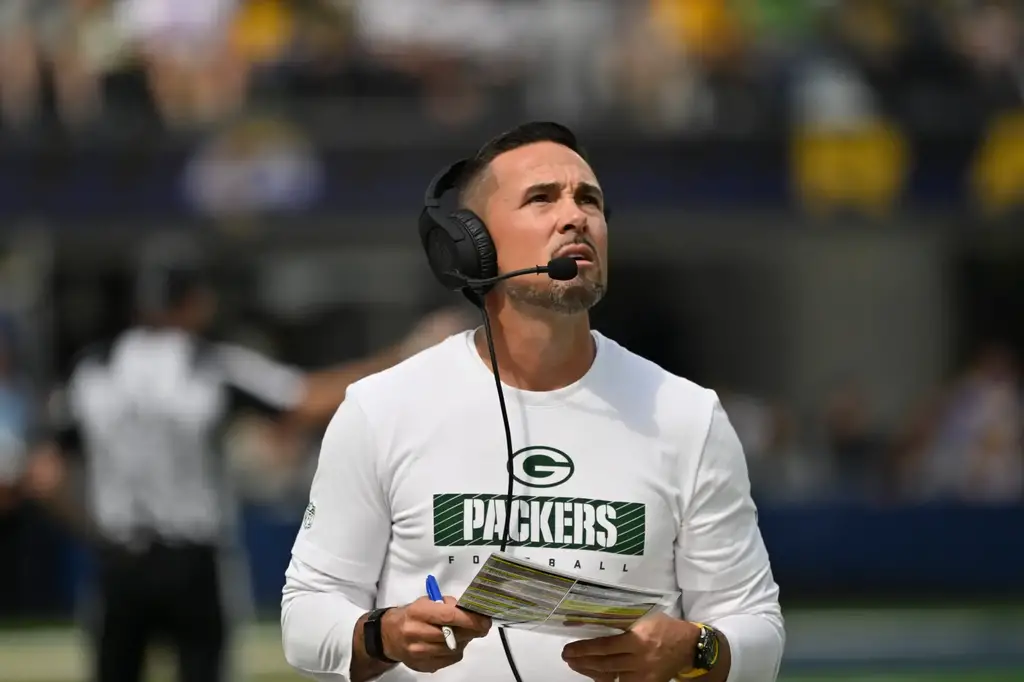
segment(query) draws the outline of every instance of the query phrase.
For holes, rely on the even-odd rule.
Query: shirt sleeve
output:
[[[270,359],[256,352],[239,346],[228,344],[220,344],[217,348],[218,356],[225,375],[225,380],[229,388],[235,392],[242,403],[249,403],[268,411],[283,412],[297,408],[306,395],[306,382],[304,373],[293,368]]]
[[[379,468],[381,462],[367,419],[351,393],[334,416],[325,434],[305,516],[293,547],[291,564],[287,572],[282,601],[282,632],[285,655],[290,665],[305,673],[326,678],[347,679],[352,658],[351,646],[354,628],[360,617],[374,606],[378,582],[391,532],[391,517]]]
[[[750,493],[750,483],[742,446],[720,403],[716,400],[701,454],[692,473],[693,487],[682,513],[682,524],[675,547],[677,579],[681,590],[712,591],[731,587],[751,577],[770,563],[757,523],[757,512]]]
[[[721,405],[716,400],[704,446],[695,471],[693,491],[685,509],[676,547],[677,580],[683,596],[683,614],[688,621],[705,623],[719,629],[729,642],[732,660],[728,682],[766,682],[777,678],[785,642],[785,629],[779,601],[779,590],[772,575],[769,558],[757,522],[756,508],[751,498],[749,478],[741,444]]]

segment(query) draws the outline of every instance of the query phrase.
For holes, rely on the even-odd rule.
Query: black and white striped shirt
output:
[[[240,402],[280,413],[296,407],[305,395],[303,374],[241,347],[204,341],[181,330],[134,328],[120,335],[113,343],[86,351],[74,367],[64,398],[68,417],[60,437],[65,450],[80,452],[86,459],[89,507],[98,529],[111,540],[126,543],[143,534],[173,541],[216,543],[232,531],[235,519],[235,502],[219,449],[225,419]]]

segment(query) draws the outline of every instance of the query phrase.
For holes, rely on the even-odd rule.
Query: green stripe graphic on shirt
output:
[[[508,546],[599,551],[622,555],[639,556],[644,554],[646,525],[645,505],[641,503],[562,497],[518,496],[513,498],[512,515]],[[505,524],[506,496],[490,494],[438,494],[433,497],[434,545],[438,547],[455,547],[499,545]]]

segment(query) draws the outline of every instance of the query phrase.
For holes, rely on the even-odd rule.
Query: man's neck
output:
[[[491,323],[496,356],[502,381],[507,385],[530,391],[551,391],[568,386],[582,378],[593,364],[596,348],[590,332],[589,316],[586,312],[576,315],[558,315],[542,311],[524,311],[507,304],[498,309],[489,308],[488,313]],[[484,332],[481,328],[475,336],[475,345],[480,356],[490,368],[490,359]]]

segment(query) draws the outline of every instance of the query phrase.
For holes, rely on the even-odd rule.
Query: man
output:
[[[111,344],[91,349],[79,358],[65,392],[66,417],[33,458],[28,477],[28,489],[55,508],[98,548],[98,579],[102,606],[96,630],[96,682],[134,682],[141,678],[146,646],[157,635],[169,637],[176,647],[181,679],[190,682],[223,680],[231,621],[222,560],[236,556],[234,499],[216,439],[234,404],[262,408],[293,425],[322,425],[330,419],[352,381],[387,367],[456,329],[444,315],[432,317],[398,348],[331,370],[305,375],[243,348],[206,341],[202,335],[214,315],[214,299],[199,255],[166,247],[154,263],[145,263],[138,282],[138,296],[143,322],[119,335]],[[70,496],[68,468],[63,455],[83,454],[87,470],[89,512],[84,514]]]
[[[523,681],[663,682],[687,675],[709,682],[765,682],[776,678],[784,643],[784,627],[768,556],[757,526],[742,448],[714,393],[668,373],[589,328],[588,311],[605,293],[608,269],[607,232],[603,192],[570,131],[555,124],[535,123],[522,126],[483,146],[464,174],[459,199],[485,222],[496,249],[499,273],[531,267],[561,256],[578,256],[579,275],[565,283],[540,275],[507,280],[483,296],[503,380],[516,456],[516,504],[512,554],[584,577],[683,593],[673,613],[645,619],[623,634],[580,641],[518,630],[507,631],[511,653]],[[447,594],[461,594],[490,552],[499,548],[505,511],[506,467],[504,436],[484,334],[479,329],[454,336],[391,369],[353,384],[324,436],[309,506],[295,543],[283,595],[283,642],[287,660],[302,672],[331,679],[405,681],[436,672],[438,680],[510,681],[499,637],[484,617],[424,598],[424,576],[434,574]],[[439,625],[454,627],[457,650],[447,650]],[[616,520],[613,510],[631,502],[632,517]],[[595,511],[609,523],[594,533]],[[530,463],[531,450],[548,456]]]

